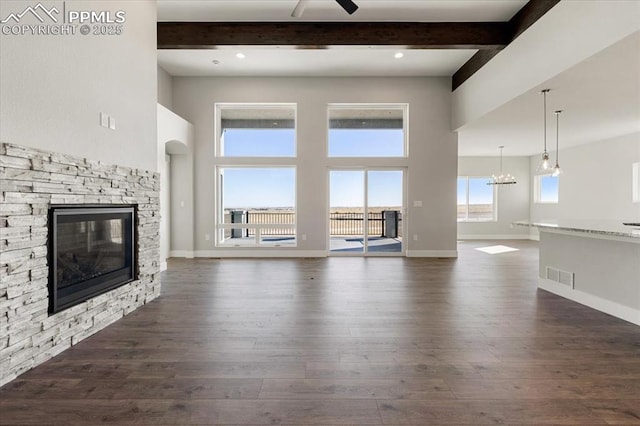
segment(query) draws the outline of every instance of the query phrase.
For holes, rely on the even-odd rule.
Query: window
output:
[[[239,247],[254,246],[296,246],[295,195],[295,183],[296,175],[294,167],[219,167],[218,172],[218,199],[219,203],[217,245]]]
[[[457,186],[457,220],[460,222],[478,222],[495,221],[497,209],[496,206],[495,187],[486,183],[491,179],[488,177],[458,177]]]
[[[329,118],[328,151],[329,157],[406,157],[406,118],[408,105],[353,105],[331,104],[328,113]]]
[[[559,197],[559,177],[550,175],[537,175],[534,180],[534,201],[537,203],[558,203]]]
[[[296,135],[295,122],[296,110],[295,105],[287,104],[216,104],[218,136],[217,155],[223,157],[296,157]]]

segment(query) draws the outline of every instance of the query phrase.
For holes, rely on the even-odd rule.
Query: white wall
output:
[[[173,87],[173,77],[169,74],[162,68],[159,66],[157,67],[158,79],[158,103],[169,109],[172,109],[173,101],[173,97],[172,93]]]
[[[456,209],[457,135],[451,131],[450,79],[442,78],[173,78],[173,105],[175,111],[195,125],[195,248],[202,255],[214,255],[221,252],[214,247],[214,167],[221,162],[214,157],[214,103],[220,102],[293,102],[298,104],[298,141],[297,178],[298,234],[307,234],[307,241],[298,240],[296,251],[309,255],[324,255],[327,249],[328,202],[327,175],[329,166],[348,166],[351,161],[326,158],[327,118],[327,103],[409,103],[409,159],[396,159],[387,165],[408,167],[408,192],[407,235],[418,234],[418,241],[408,240],[408,255],[456,255]],[[425,204],[422,208],[410,207],[418,200]],[[369,165],[381,165],[379,160],[369,159]],[[204,234],[209,234],[212,238],[206,242]]]
[[[191,254],[194,249],[194,196],[193,189],[194,129],[193,125],[158,103],[157,107],[158,121],[158,162],[160,166],[161,180],[161,262],[165,262],[168,257],[186,252]],[[168,155],[170,160],[166,161]]]
[[[531,220],[554,219],[608,219],[620,221],[627,220],[640,221],[640,203],[632,203],[632,163],[640,161],[640,132],[625,136],[560,150],[560,164],[564,172],[559,179],[559,204],[537,204],[533,202],[533,190],[531,202]],[[538,155],[530,157],[530,167],[534,172],[540,157]],[[555,160],[555,153],[551,153],[551,158]]]
[[[503,170],[515,176],[518,184],[497,186],[497,222],[458,222],[458,239],[499,239],[528,238],[528,233],[524,228],[511,226],[512,221],[523,220],[528,220],[529,216],[530,180],[529,157],[503,157]],[[458,175],[463,176],[490,176],[499,172],[499,157],[459,157],[458,162]]]
[[[118,0],[82,1],[67,0],[66,10],[126,11],[126,21],[123,25],[123,34],[108,36],[75,34],[71,35],[0,35],[1,52],[0,71],[0,140],[7,142],[98,160],[108,163],[156,171],[156,76],[157,70],[156,47],[156,2],[151,0],[133,1]],[[30,1],[4,1],[0,1],[0,16],[5,17],[10,13],[18,13],[36,2]],[[105,112],[116,119],[116,131],[100,127],[99,112]]]

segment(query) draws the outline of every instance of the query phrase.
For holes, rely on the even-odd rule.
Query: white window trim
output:
[[[492,178],[488,176],[482,176],[462,175],[457,177],[457,179],[464,178],[466,179],[466,218],[462,219],[457,219],[457,223],[493,223],[498,222],[498,192],[495,184],[492,188],[493,194],[493,219],[469,219],[469,179],[485,179],[488,181]],[[456,188],[456,194],[457,192],[457,186]]]

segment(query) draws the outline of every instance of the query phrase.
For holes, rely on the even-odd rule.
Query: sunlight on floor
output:
[[[501,245],[498,245],[494,246],[490,246],[486,247],[476,248],[474,249],[490,254],[498,254],[516,251],[520,250],[519,249],[507,246]]]

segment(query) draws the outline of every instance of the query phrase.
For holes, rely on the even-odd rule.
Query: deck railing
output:
[[[238,211],[225,211],[225,223],[240,223],[248,225],[243,231],[242,236],[255,236],[255,228],[251,228],[251,225],[275,224],[280,225],[292,224],[291,228],[282,227],[261,229],[261,236],[277,236],[290,235],[294,234],[295,214],[291,212]],[[369,236],[402,236],[402,221],[401,212],[391,210],[392,214],[381,212],[370,212],[367,222]],[[364,234],[364,213],[352,212],[330,212],[330,236],[355,236]],[[228,239],[231,235],[230,230],[225,235]],[[387,223],[387,220],[393,220],[395,223]],[[392,229],[394,225],[397,231],[393,233]]]

